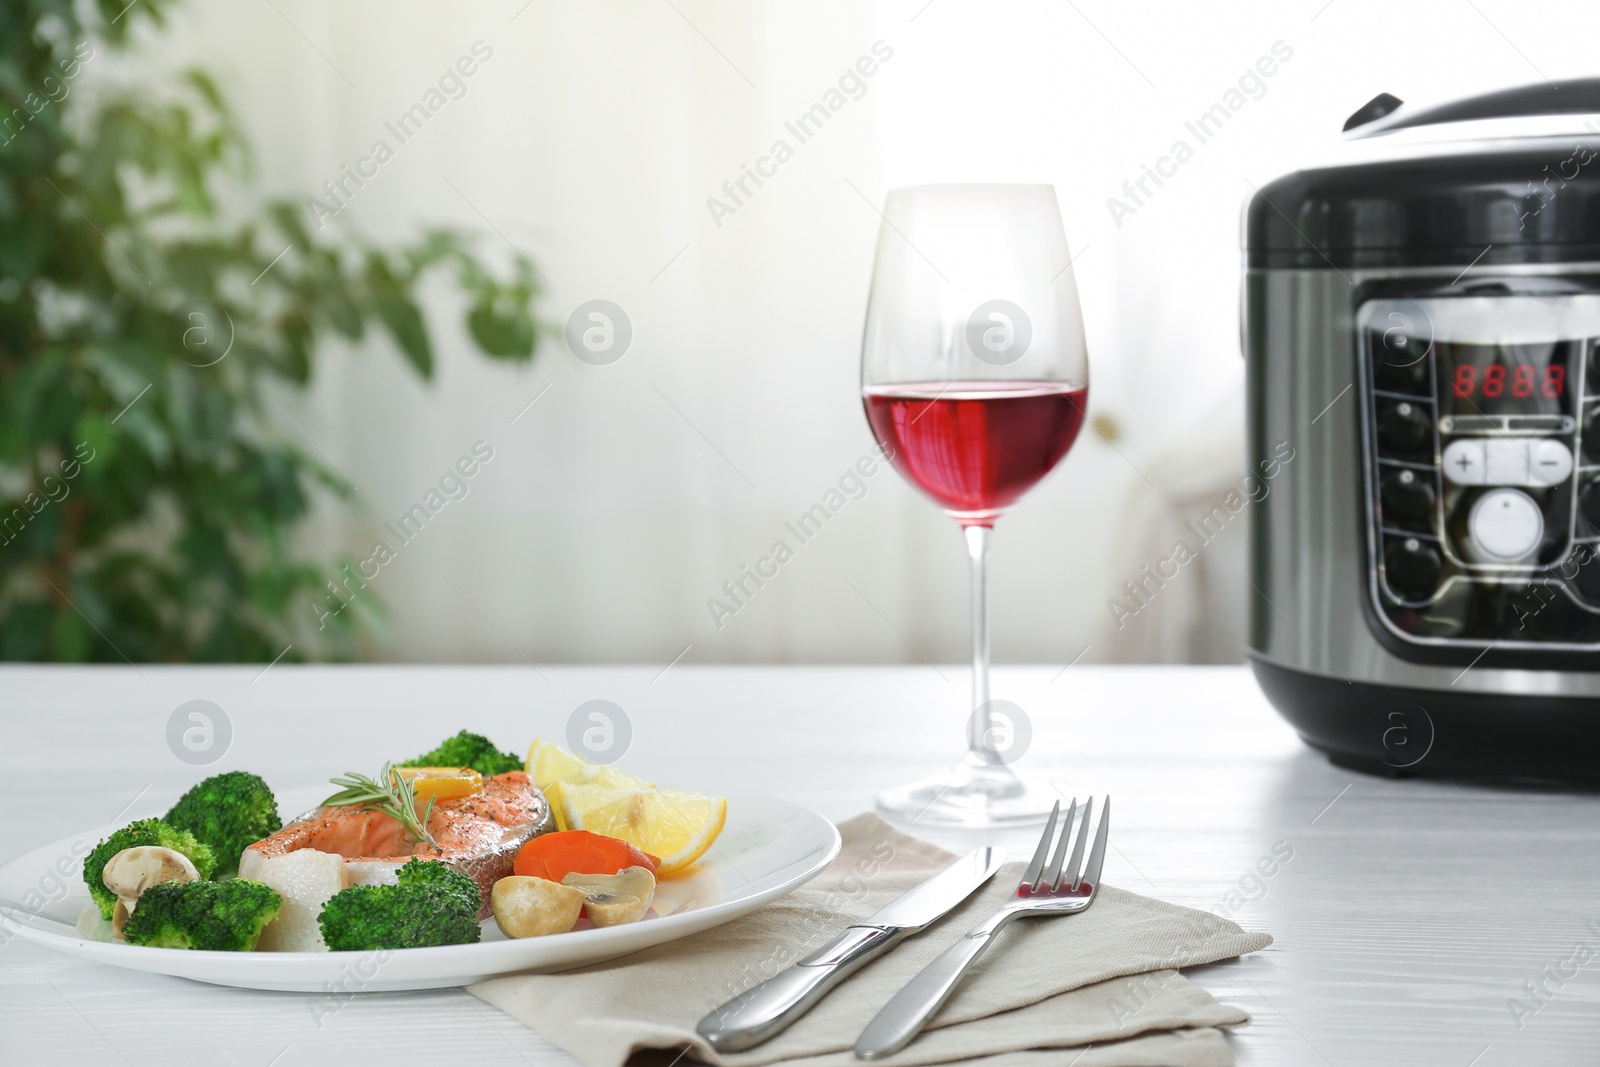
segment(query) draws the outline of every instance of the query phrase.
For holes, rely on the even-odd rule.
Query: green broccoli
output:
[[[482,898],[476,882],[441,862],[412,859],[399,870],[397,885],[347,887],[326,902],[318,919],[325,942],[331,950],[377,950],[473,943],[481,937],[477,914]]]
[[[279,894],[264,883],[235,878],[224,881],[164,882],[143,891],[123,930],[127,944],[169,948],[232,951],[248,951],[254,949],[264,927],[276,916],[283,902]]]
[[[426,887],[454,896],[475,915],[482,903],[480,890],[475,880],[440,861],[430,861],[412,857],[397,873],[399,887]]]
[[[170,825],[189,832],[211,848],[216,858],[218,876],[231,875],[237,871],[241,854],[247,846],[276,832],[282,825],[274,795],[263,779],[246,771],[232,771],[210,777],[191,788],[163,818]]]
[[[464,730],[445,741],[432,751],[416,758],[396,765],[403,767],[469,767],[486,777],[524,769],[524,759],[513,754],[499,751],[491,741],[483,736]]]
[[[186,856],[193,864],[202,879],[210,878],[216,866],[213,850],[189,832],[177,828],[161,820],[151,818],[136,821],[117,831],[96,846],[84,860],[83,875],[91,895],[101,914],[108,921],[112,918],[116,897],[103,883],[102,877],[105,866],[113,856],[126,849],[141,846],[155,846],[171,848]]]

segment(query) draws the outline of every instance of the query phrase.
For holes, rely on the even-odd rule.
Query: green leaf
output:
[[[316,243],[305,226],[304,206],[300,203],[280,200],[268,204],[267,214],[281,234],[294,246],[304,249],[314,248]]]
[[[326,293],[326,312],[331,323],[339,333],[351,340],[359,340],[364,333],[364,321],[359,309],[346,292],[341,289]]]
[[[535,327],[531,316],[519,305],[504,310],[498,303],[489,302],[476,305],[469,310],[467,321],[472,337],[487,354],[500,358],[523,360],[530,358],[533,352]]]
[[[114,459],[116,448],[111,426],[106,416],[100,412],[84,412],[75,423],[72,436],[77,443],[72,450],[73,457],[86,467],[99,463],[102,470]]]
[[[294,315],[286,319],[281,327],[281,335],[284,348],[283,370],[295,384],[304,385],[310,381],[312,370],[312,332],[309,324],[302,316]]]
[[[52,632],[52,613],[49,603],[31,599],[10,605],[0,622],[0,656],[7,660],[38,660],[42,657]]]
[[[54,660],[61,662],[85,662],[89,658],[91,631],[83,617],[69,605],[55,613],[50,626],[50,649]]]
[[[227,559],[226,543],[221,532],[213,527],[198,525],[192,520],[179,541],[179,549],[187,560],[192,573],[198,577],[225,571]]]
[[[379,316],[411,365],[423,378],[431,378],[433,373],[433,358],[431,346],[420,311],[411,300],[402,298],[380,298],[376,301],[376,308]]]

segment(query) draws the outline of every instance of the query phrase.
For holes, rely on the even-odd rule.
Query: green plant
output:
[[[271,397],[309,384],[319,346],[333,336],[355,340],[380,327],[421,377],[433,374],[433,349],[415,293],[429,273],[447,271],[468,298],[467,330],[477,347],[493,359],[528,360],[540,333],[532,309],[538,290],[532,264],[518,255],[504,278],[482,265],[464,234],[432,229],[404,248],[381,248],[353,238],[332,239],[308,229],[304,205],[272,201],[245,223],[230,222],[218,205],[219,188],[248,176],[247,143],[213,80],[197,69],[166,85],[120,90],[77,80],[104,50],[129,47],[135,23],[162,26],[174,0],[19,1],[0,6],[0,658],[87,661],[270,661],[293,642],[288,659],[348,655],[358,612],[340,612],[321,632],[308,624],[333,567],[296,556],[289,537],[319,491],[349,500],[352,488],[299,440]]]

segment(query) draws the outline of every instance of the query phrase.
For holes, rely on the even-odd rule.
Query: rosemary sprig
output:
[[[340,791],[325,800],[322,806],[356,806],[384,813],[399,821],[416,842],[425,842],[433,848],[439,847],[426,828],[434,805],[434,798],[429,798],[422,814],[418,817],[413,781],[393,773],[393,764],[385,762],[377,780],[352,772],[330,779],[330,783],[341,787]]]

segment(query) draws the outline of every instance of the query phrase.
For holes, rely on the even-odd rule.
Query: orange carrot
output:
[[[655,874],[659,861],[628,842],[583,830],[571,830],[548,833],[527,842],[520,850],[514,862],[514,873],[520,876],[532,876],[559,882],[569,873],[592,875],[613,875],[631,866],[643,866]]]

